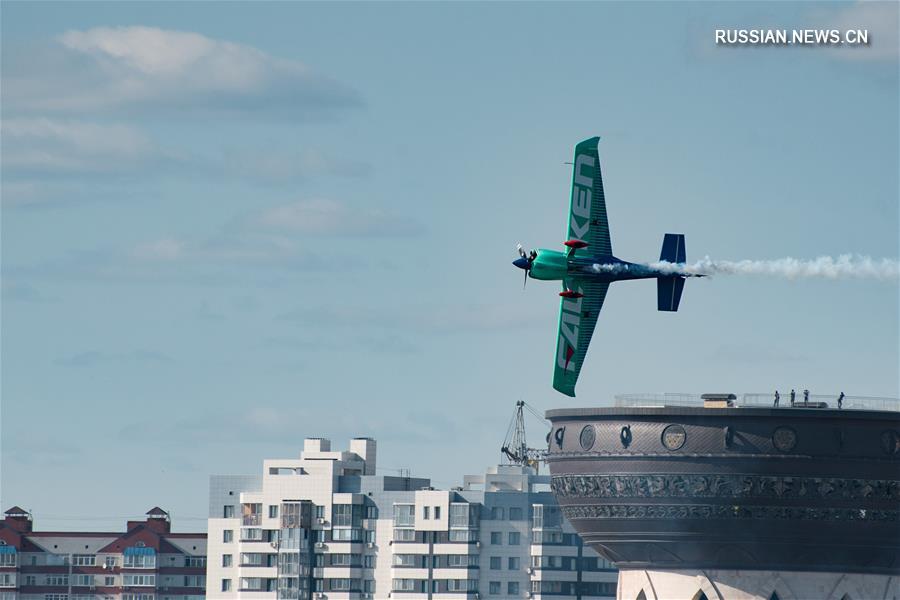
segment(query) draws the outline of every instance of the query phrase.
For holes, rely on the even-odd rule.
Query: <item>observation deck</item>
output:
[[[900,399],[845,396],[837,409],[837,396],[810,396],[807,403],[798,392],[793,408],[784,395],[776,408],[773,394],[716,395],[654,394],[617,396],[613,407],[548,410],[547,416],[552,423],[548,457],[552,487],[564,514],[587,543],[622,569],[733,569],[815,571],[900,574]]]

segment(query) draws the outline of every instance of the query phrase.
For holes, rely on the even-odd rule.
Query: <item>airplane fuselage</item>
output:
[[[662,277],[671,277],[671,273],[665,273],[646,265],[624,261],[611,255],[594,257],[574,256],[570,257],[568,253],[545,249],[539,249],[528,273],[531,278],[541,280],[563,280],[571,278],[577,278],[601,282],[611,282],[625,280],[646,279]]]

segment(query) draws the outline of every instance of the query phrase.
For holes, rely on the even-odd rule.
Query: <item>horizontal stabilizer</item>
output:
[[[660,261],[666,261],[672,263],[686,263],[685,236],[682,234],[674,234],[668,233],[665,234],[660,257]]]
[[[658,295],[658,311],[677,312],[684,286],[685,278],[680,276],[672,276],[670,277],[660,277],[657,279]]]

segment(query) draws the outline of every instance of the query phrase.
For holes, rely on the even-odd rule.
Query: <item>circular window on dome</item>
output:
[[[586,425],[582,430],[579,438],[581,447],[586,451],[591,449],[595,443],[596,435],[595,429],[593,425]]]
[[[686,440],[686,432],[683,426],[675,424],[666,427],[663,431],[661,439],[664,446],[671,451],[679,450],[684,444]]]
[[[893,430],[886,430],[881,435],[881,442],[884,452],[890,455],[894,455],[900,453],[900,434]]]
[[[797,435],[795,431],[788,427],[777,427],[774,431],[772,437],[773,444],[779,451],[788,452],[795,448],[797,440]]]

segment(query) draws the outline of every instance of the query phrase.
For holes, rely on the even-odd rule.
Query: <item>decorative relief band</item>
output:
[[[582,505],[566,506],[562,508],[563,515],[569,520],[626,518],[643,519],[736,519],[781,520],[809,520],[897,522],[900,517],[900,512],[891,510],[872,510],[848,508],[834,508],[755,506],[701,505]]]
[[[551,482],[552,491],[558,497],[569,498],[588,497],[611,498],[639,497],[676,498],[714,497],[719,498],[782,498],[887,500],[900,501],[900,480],[884,480],[744,475],[653,474],[645,475],[567,475],[553,475]]]

